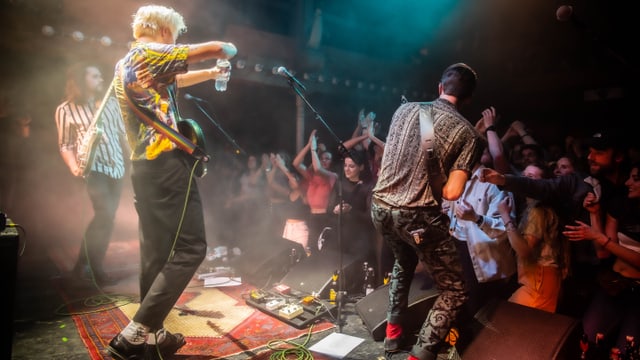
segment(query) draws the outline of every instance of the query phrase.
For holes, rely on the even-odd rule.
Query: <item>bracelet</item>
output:
[[[478,215],[478,217],[476,221],[474,222],[479,226],[481,226],[483,222],[484,218],[482,215]]]
[[[496,132],[496,129],[494,125],[492,125],[488,126],[485,130],[485,136],[487,132],[491,131]]]
[[[311,151],[315,152],[319,149],[316,148],[315,149],[311,149]]]
[[[607,237],[607,240],[601,245],[604,249],[611,240],[611,237]]]
[[[505,225],[505,228],[507,232],[511,232],[516,230],[517,227],[516,226],[513,220],[509,220]]]

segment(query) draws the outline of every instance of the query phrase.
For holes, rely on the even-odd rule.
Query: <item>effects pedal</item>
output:
[[[304,312],[303,307],[297,304],[288,304],[280,309],[279,312],[279,316],[290,320],[298,316]]]
[[[265,308],[268,310],[272,311],[277,309],[285,305],[285,300],[283,299],[273,299],[265,304]]]
[[[250,295],[251,299],[256,302],[261,303],[266,301],[267,293],[264,292],[264,291],[257,289],[253,289],[255,290],[251,290]]]
[[[286,295],[290,294],[291,290],[292,289],[288,286],[284,284],[278,284],[278,285],[274,287],[274,290],[281,294]]]

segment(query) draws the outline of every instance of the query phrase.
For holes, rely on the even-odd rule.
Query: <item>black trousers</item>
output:
[[[191,170],[187,161],[186,154],[178,150],[163,154],[153,160],[134,161],[133,166],[132,181],[135,197],[135,206],[139,216],[141,265],[140,284],[141,304],[133,320],[149,327],[154,331],[162,328],[164,320],[190,281],[205,257],[207,247],[201,199],[195,179],[190,177]]]
[[[100,275],[104,273],[103,265],[103,261],[107,252],[114,226],[115,215],[118,207],[121,195],[123,182],[122,179],[115,179],[101,173],[95,172],[91,172],[86,181],[86,186],[89,197],[91,201],[94,215],[87,228],[84,234],[82,244],[75,267],[75,271],[81,271],[85,267],[90,267],[94,274]]]

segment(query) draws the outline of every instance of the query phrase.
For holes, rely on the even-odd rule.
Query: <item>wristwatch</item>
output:
[[[478,215],[478,219],[476,220],[476,224],[479,226],[481,226],[483,222],[483,217],[482,215]]]

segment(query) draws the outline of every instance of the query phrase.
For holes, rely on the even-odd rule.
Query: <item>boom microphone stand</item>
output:
[[[201,105],[199,99],[192,96],[184,97],[188,99],[193,98],[195,99],[194,103],[197,107],[210,121],[224,136],[234,147],[237,154],[244,155],[246,153],[226,131],[215,121]]]
[[[337,321],[338,332],[342,332],[342,309],[344,290],[343,282],[344,280],[344,275],[342,249],[342,207],[340,205],[338,215],[338,234],[337,238],[338,254],[338,266],[339,270],[338,275],[338,289],[336,297],[337,310],[336,323]],[[314,114],[316,119],[321,122],[338,144],[338,150],[342,158],[343,159],[350,156],[348,151],[340,139],[322,117],[310,103],[302,93],[300,86],[304,90],[303,85],[292,76],[288,77],[288,78],[288,83],[295,92],[304,102],[307,106]],[[343,171],[339,171],[338,186],[338,204],[342,205],[342,176]]]

